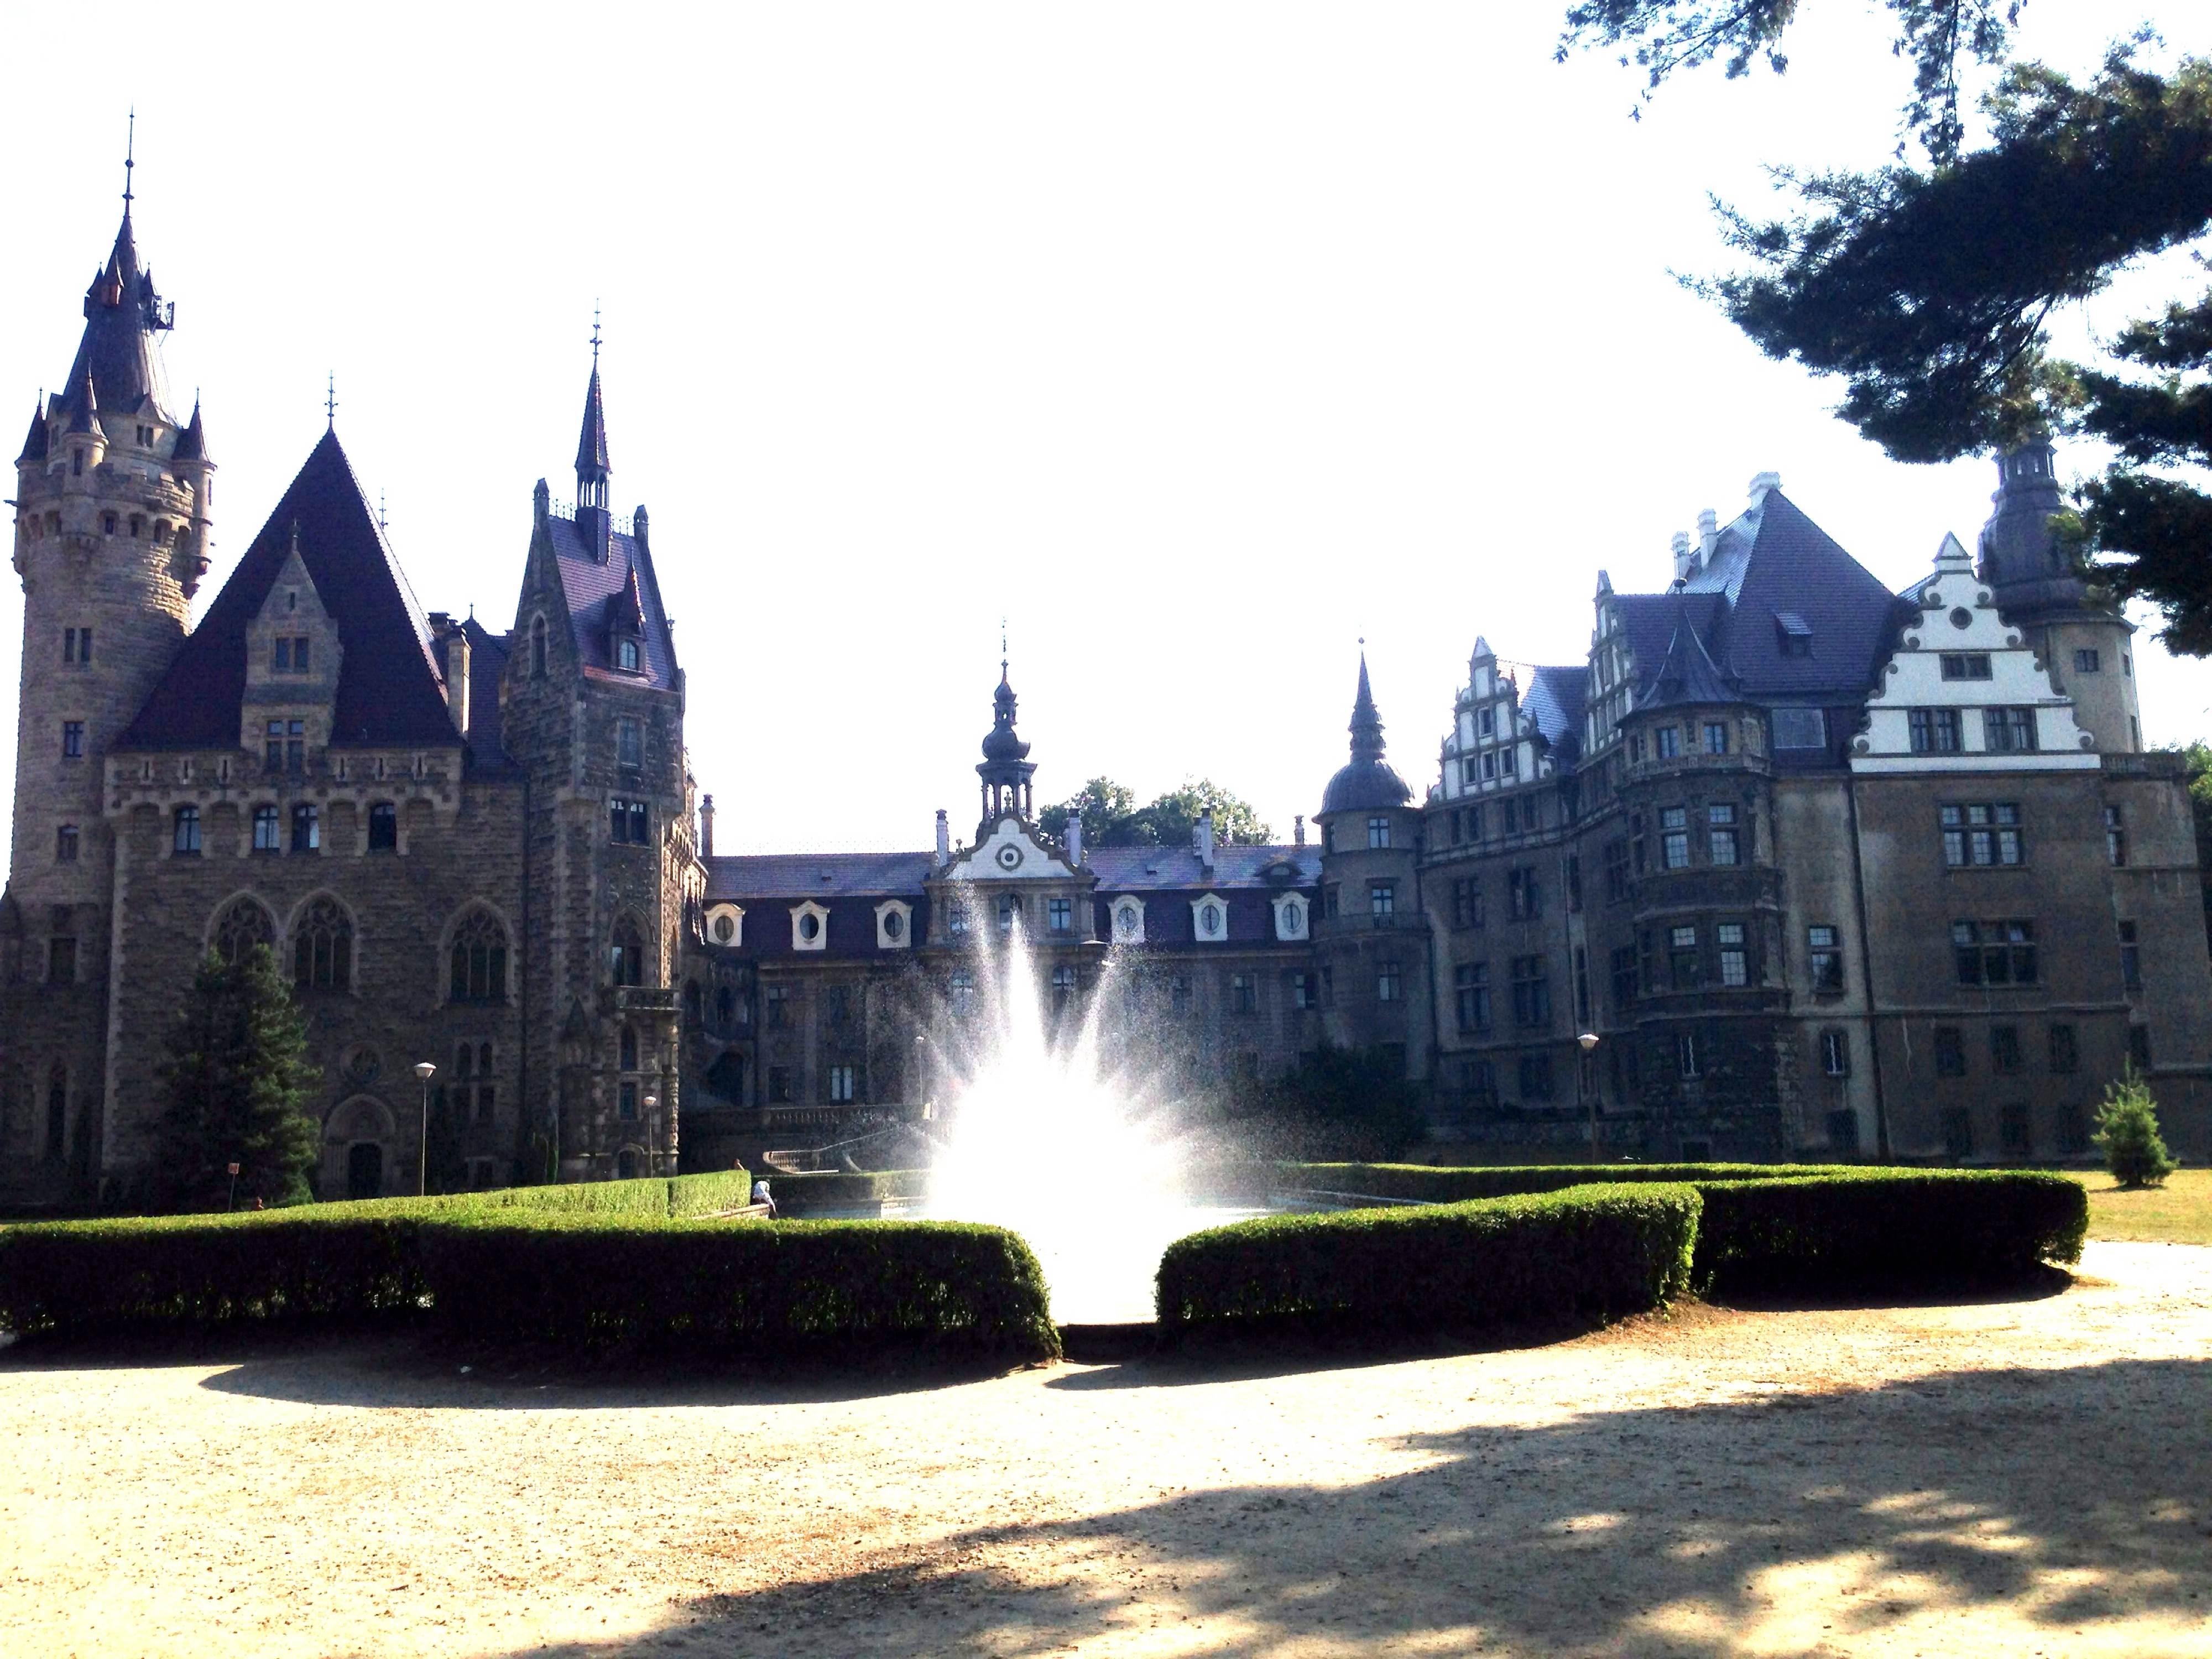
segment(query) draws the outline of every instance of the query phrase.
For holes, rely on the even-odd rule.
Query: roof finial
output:
[[[386,507],[386,492],[380,488],[377,520],[377,524],[380,533],[389,529]]]
[[[135,104],[129,110],[127,131],[125,169],[125,187],[123,197],[125,206],[125,218],[129,217],[134,196],[132,186],[132,172],[135,166]]]
[[[1007,646],[1007,621],[1006,617],[1002,614],[1001,629],[1002,681],[1007,678],[1009,663],[1009,654]]]
[[[334,371],[328,373],[326,382],[326,422],[329,429],[334,430],[335,409],[337,405],[335,392]]]
[[[600,306],[599,301],[595,299],[593,331],[590,341],[593,356],[593,371],[597,372],[601,343]]]

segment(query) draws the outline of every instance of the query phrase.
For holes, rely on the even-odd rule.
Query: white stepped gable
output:
[[[1441,793],[1443,799],[1455,799],[1525,782],[1552,769],[1538,759],[1535,719],[1520,711],[1520,684],[1514,665],[1501,665],[1486,639],[1479,635],[1470,660],[1468,681],[1455,697],[1453,729],[1440,748]]]
[[[2018,630],[2003,623],[1987,585],[1977,580],[1971,556],[1954,536],[1946,536],[1930,578],[1908,596],[1920,611],[1905,628],[1898,649],[1883,666],[1867,706],[1868,727],[1852,744],[1851,768],[1859,772],[2094,769],[2100,765],[2092,735],[2076,724],[2072,700],[2055,690],[2051,677]],[[1990,710],[2025,710],[2033,732],[2033,750],[1992,748]],[[1956,732],[1957,749],[1914,745],[1914,710],[1926,711],[1923,729]]]
[[[955,857],[945,872],[950,879],[975,881],[1037,880],[1071,880],[1075,873],[1060,856],[1029,832],[1017,817],[1004,817],[976,846]]]

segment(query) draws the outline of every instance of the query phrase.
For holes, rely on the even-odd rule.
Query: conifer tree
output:
[[[202,960],[167,1039],[168,1057],[158,1069],[165,1104],[159,1127],[158,1195],[168,1209],[223,1209],[231,1194],[228,1164],[237,1162],[236,1203],[248,1208],[255,1198],[272,1206],[305,1202],[313,1196],[308,1177],[317,1160],[321,1132],[303,1105],[319,1074],[306,1060],[305,1024],[266,946],[258,946],[233,962],[211,949]]]
[[[2160,1135],[2153,1097],[2141,1077],[2130,1067],[2122,1079],[2109,1085],[2105,1100],[2100,1104],[2094,1143],[2105,1152],[2109,1170],[2123,1188],[2136,1188],[2162,1184],[2177,1166]]]

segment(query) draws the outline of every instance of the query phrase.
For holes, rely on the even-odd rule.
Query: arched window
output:
[[[211,937],[214,946],[225,959],[236,963],[257,947],[274,948],[274,927],[268,912],[252,898],[240,898],[234,902],[219,917]]]
[[[255,807],[252,818],[253,849],[256,853],[275,853],[281,850],[280,821],[277,809],[274,805],[265,804]]]
[[[457,1045],[453,1080],[458,1083],[466,1083],[471,1079],[474,1067],[474,1045],[465,1042]]]
[[[173,833],[173,852],[181,855],[198,854],[202,850],[200,814],[198,805],[185,805],[175,809]]]
[[[301,915],[295,928],[294,945],[295,983],[301,990],[344,992],[350,988],[353,947],[353,927],[350,919],[335,901],[326,896],[313,900]]]
[[[508,988],[507,971],[508,939],[504,927],[489,913],[480,908],[471,910],[455,931],[450,957],[450,1000],[455,1003],[498,1004],[507,1001]]]
[[[626,916],[617,920],[614,928],[611,953],[611,982],[617,987],[637,987],[642,983],[643,963],[643,946],[641,933],[633,919]]]
[[[715,994],[715,1015],[718,1026],[726,1028],[733,1022],[735,1009],[735,996],[732,988],[726,984],[717,988]]]
[[[684,990],[684,1009],[687,1021],[694,1025],[702,1023],[703,1012],[703,993],[698,981],[687,980]]]
[[[46,1155],[50,1161],[59,1162],[64,1155],[67,1122],[68,1073],[65,1064],[55,1062],[49,1074]]]
[[[489,1078],[493,1071],[493,1048],[490,1042],[485,1042],[478,1044],[478,1071],[480,1078]]]
[[[547,673],[547,656],[548,632],[545,619],[541,616],[533,619],[531,635],[531,671],[533,678],[544,678]]]
[[[639,1157],[635,1150],[625,1148],[618,1152],[617,1158],[617,1176],[620,1179],[632,1179],[637,1177],[639,1170]]]
[[[368,821],[368,852],[397,851],[398,836],[396,805],[391,802],[378,802],[370,805]]]
[[[621,1030],[619,1042],[619,1068],[626,1072],[638,1071],[639,1048],[635,1030],[626,1026]]]

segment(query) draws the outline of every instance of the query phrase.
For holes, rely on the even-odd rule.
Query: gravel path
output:
[[[1548,1347],[1370,1364],[1064,1366],[967,1382],[573,1384],[460,1373],[390,1345],[356,1344],[190,1364],[104,1365],[15,1348],[0,1355],[0,1648],[12,1659],[50,1655],[966,1654],[2212,1654],[2212,1248],[2093,1243],[2080,1281],[2062,1294],[1968,1305],[1781,1312],[1697,1308]]]

